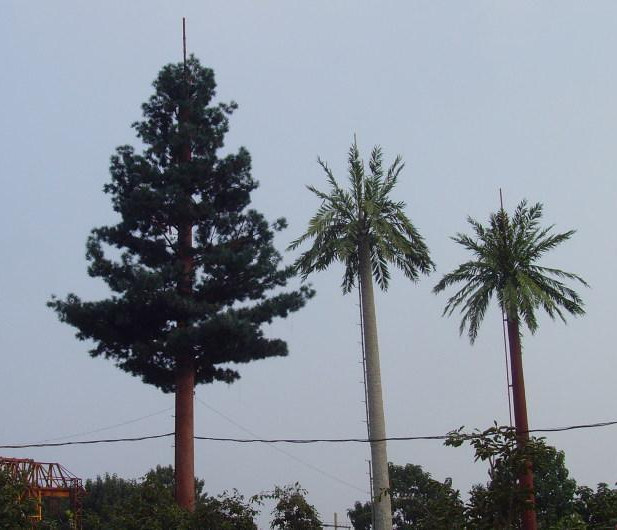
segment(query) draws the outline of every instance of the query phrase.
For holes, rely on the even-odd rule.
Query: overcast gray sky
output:
[[[542,263],[580,273],[592,286],[582,291],[588,314],[565,325],[542,318],[538,334],[523,337],[530,426],[542,428],[617,419],[616,358],[612,339],[615,300],[617,132],[616,2],[532,1],[237,1],[25,2],[5,0],[0,4],[3,120],[0,132],[2,275],[0,317],[0,445],[75,436],[70,440],[172,432],[173,397],[141,383],[102,359],[89,359],[86,345],[44,305],[49,296],[74,291],[86,299],[105,297],[105,286],[87,276],[84,243],[91,228],[115,221],[109,200],[100,190],[108,178],[108,160],[117,145],[136,142],[130,124],[140,117],[140,105],[152,93],[151,82],[164,64],[181,60],[181,17],[187,16],[188,49],[216,73],[219,101],[237,100],[226,150],[246,146],[253,156],[253,174],[261,183],[252,204],[271,219],[286,215],[290,227],[276,239],[280,250],[301,233],[318,203],[304,185],[324,186],[324,177],[315,160],[319,154],[343,181],[346,177],[346,153],[355,133],[365,158],[374,144],[382,145],[388,162],[400,153],[407,164],[395,193],[428,243],[438,272],[414,285],[395,273],[390,291],[377,297],[387,429],[390,436],[443,434],[462,425],[470,429],[508,421],[502,330],[498,308],[493,305],[474,347],[458,335],[458,320],[440,317],[445,300],[430,293],[440,276],[468,257],[447,237],[466,228],[467,214],[484,221],[498,206],[501,187],[509,210],[523,198],[545,203],[545,223],[578,233]],[[273,325],[268,333],[288,340],[290,356],[241,366],[242,380],[231,386],[218,384],[196,388],[196,433],[203,436],[334,437],[364,437],[357,296],[340,294],[340,266],[311,278],[318,294],[305,309]],[[278,484],[300,481],[325,520],[368,498],[367,447],[357,445],[263,446],[200,442],[196,444],[196,472],[213,494],[235,487],[248,496]],[[156,465],[173,463],[172,438],[139,443],[4,451],[0,454],[60,462],[83,479],[107,472],[137,478]],[[565,451],[568,468],[580,484],[615,483],[617,427],[548,435],[548,442]],[[390,442],[389,457],[395,464],[417,463],[439,480],[449,476],[463,493],[487,475],[468,450],[445,448],[438,442]],[[81,434],[140,418],[137,422],[89,434]]]

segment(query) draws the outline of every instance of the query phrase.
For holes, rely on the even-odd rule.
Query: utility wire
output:
[[[94,444],[141,441],[145,440],[162,438],[172,436],[176,433],[170,432],[172,433],[126,438],[104,439],[96,440],[74,441],[63,442],[45,443],[19,444],[9,445],[0,445],[0,449],[15,449],[28,448],[51,447],[56,447],[74,445],[85,445]]]
[[[241,443],[262,443],[271,444],[278,443],[301,444],[328,443],[369,443],[373,441],[405,441],[428,440],[446,440],[449,435],[436,435],[434,436],[412,436],[388,437],[380,439],[346,438],[285,439],[267,439],[255,438],[249,439],[217,437],[194,436],[195,440]],[[0,449],[14,449],[38,447],[53,447],[73,445],[82,445],[103,443],[128,442],[147,440],[173,436],[174,432],[156,435],[128,438],[61,442],[53,443],[0,445]],[[532,433],[559,432],[612,426],[617,424],[617,420],[611,421],[551,428],[533,429],[525,432]]]
[[[268,444],[272,449],[303,465],[316,472],[332,480],[366,494],[366,492],[355,485],[345,481],[336,476],[325,471],[314,465],[304,461],[303,460],[273,444]],[[249,435],[258,438],[258,435],[251,431],[205,402],[195,395],[195,399],[204,406],[228,422]]]
[[[552,428],[536,429],[532,429],[526,432],[532,433],[539,432],[556,432],[583,429],[602,427],[610,426],[617,424],[617,421],[609,421],[605,422],[601,422],[590,424],[575,425],[571,426],[563,427]]]
[[[37,443],[51,442],[59,440],[62,440],[79,436],[83,436],[100,432],[131,424],[156,416],[174,409],[173,406],[150,414],[136,418],[112,425],[88,431],[85,431],[68,435],[52,438],[44,439]]]

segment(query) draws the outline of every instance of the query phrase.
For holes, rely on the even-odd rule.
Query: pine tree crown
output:
[[[212,105],[216,87],[212,70],[201,66],[193,55],[185,63],[165,65],[154,82],[154,93],[142,107],[144,119],[133,125],[146,148],[139,155],[131,145],[120,146],[110,160],[111,181],[104,188],[121,220],[117,224],[93,229],[87,242],[88,273],[105,281],[112,293],[109,298],[89,303],[70,293],[64,300],[54,297],[47,303],[63,321],[77,328],[77,338],[95,342],[90,355],[111,358],[120,368],[166,391],[173,391],[176,362],[179,356],[191,356],[195,363],[197,384],[218,380],[231,383],[240,375],[230,364],[288,354],[286,342],[265,336],[262,326],[301,308],[314,293],[308,285],[289,292],[283,289],[295,273],[292,266],[282,266],[282,258],[273,245],[274,233],[287,225],[282,217],[270,225],[262,214],[250,208],[250,194],[258,185],[251,175],[251,158],[246,148],[219,158],[229,126],[228,117],[236,107],[236,103]],[[180,234],[190,233],[191,246],[182,243]],[[178,288],[184,280],[190,283],[189,293]]]

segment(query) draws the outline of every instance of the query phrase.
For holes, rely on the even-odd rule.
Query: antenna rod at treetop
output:
[[[500,187],[499,190],[500,204],[502,211],[503,209],[503,201],[502,190]]]
[[[184,65],[186,68],[186,20],[184,16],[182,19],[182,25],[183,45],[183,55]]]

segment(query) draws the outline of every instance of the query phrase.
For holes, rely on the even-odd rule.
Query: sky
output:
[[[187,17],[188,50],[216,72],[217,101],[238,101],[222,155],[245,145],[253,157],[253,175],[260,183],[252,204],[272,220],[285,215],[290,227],[276,237],[280,251],[301,234],[318,203],[305,186],[327,187],[316,157],[326,160],[340,181],[346,181],[346,154],[355,134],[364,157],[381,144],[387,163],[400,153],[406,165],[394,194],[427,242],[438,271],[414,284],[395,272],[390,289],[376,297],[387,431],[390,436],[440,435],[464,425],[467,430],[509,423],[501,315],[493,303],[474,346],[458,334],[458,318],[441,318],[446,298],[430,292],[441,276],[470,257],[448,237],[468,230],[467,215],[484,222],[499,206],[500,188],[508,211],[525,198],[545,205],[545,222],[557,231],[577,230],[575,236],[541,263],[581,274],[591,286],[580,290],[588,314],[563,324],[542,316],[538,333],[522,337],[530,428],[545,428],[617,420],[616,360],[611,331],[614,322],[616,235],[613,216],[617,199],[617,65],[615,61],[617,4],[609,1],[411,1],[291,0],[81,2],[4,0],[0,5],[3,120],[0,129],[0,241],[3,254],[0,282],[0,445],[163,434],[173,430],[173,398],[117,369],[110,360],[89,358],[85,344],[44,305],[51,296],[73,292],[91,301],[107,296],[105,284],[86,275],[85,242],[91,228],[117,222],[102,187],[109,179],[108,160],[118,145],[139,145],[129,124],[140,118],[140,106],[152,93],[151,83],[163,65],[182,60],[181,19]],[[196,387],[195,434],[217,437],[312,438],[365,437],[357,292],[344,296],[341,291],[342,267],[335,266],[309,279],[317,293],[304,309],[268,327],[267,334],[287,340],[290,356],[240,366],[241,381]],[[197,441],[196,472],[212,495],[235,488],[246,496],[299,481],[326,522],[368,497],[368,445],[279,446]],[[172,438],[130,443],[0,451],[0,455],[58,462],[83,479],[110,472],[126,478],[138,478],[155,466],[173,463]],[[547,441],[565,452],[568,469],[579,484],[615,483],[617,427],[547,434]],[[390,442],[389,459],[396,464],[417,463],[439,480],[449,477],[464,496],[473,483],[487,481],[486,469],[467,448],[447,448],[437,441]],[[267,527],[268,513],[262,514],[259,525]],[[286,264],[298,254],[284,252]]]

